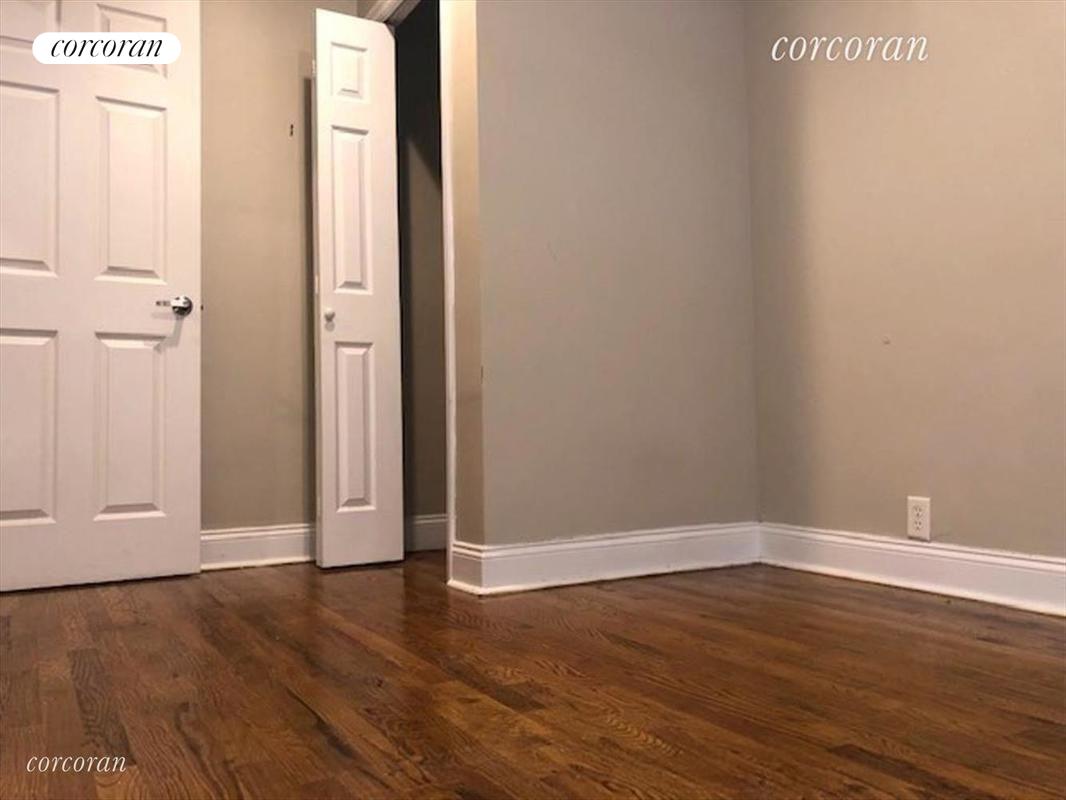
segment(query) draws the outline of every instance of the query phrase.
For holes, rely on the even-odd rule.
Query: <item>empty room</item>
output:
[[[1066,798],[1066,0],[0,0],[0,798],[453,800]]]

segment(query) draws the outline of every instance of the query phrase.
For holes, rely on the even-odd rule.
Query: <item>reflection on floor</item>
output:
[[[591,798],[608,797],[1060,797],[1065,747],[1064,621],[970,602],[755,565],[479,599],[444,588],[442,554],[420,554],[397,566],[323,572],[309,565],[215,572],[192,577],[6,595],[0,601],[0,796],[25,797]],[[27,760],[40,755],[125,756],[123,773],[28,773]]]

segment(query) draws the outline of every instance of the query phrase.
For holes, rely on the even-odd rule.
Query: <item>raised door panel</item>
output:
[[[56,275],[58,200],[57,179],[58,123],[58,96],[57,91],[0,82],[0,211],[0,273],[33,276],[52,276]]]
[[[109,32],[162,33],[167,32],[166,18],[140,11],[100,3],[97,8],[98,17],[97,29],[103,32]],[[168,65],[153,64],[123,65],[125,68],[153,72],[166,78]]]
[[[374,385],[373,352],[369,344],[338,344],[336,365],[337,383],[336,409],[337,413],[337,489],[338,511],[373,508],[374,464],[373,417],[373,389]]]
[[[96,405],[96,453],[97,519],[155,516],[163,514],[164,457],[165,355],[163,338],[120,334],[98,334]]]
[[[21,46],[29,48],[36,37],[40,33],[59,29],[59,0],[1,0],[0,5],[0,44]]]
[[[56,481],[56,331],[0,330],[0,433],[0,526],[34,524],[54,522]]]
[[[166,114],[164,109],[100,98],[101,127],[100,190],[102,265],[99,277],[110,280],[148,282],[164,282],[166,275],[165,263],[166,225]]]
[[[367,101],[367,95],[365,75],[368,68],[365,48],[333,42],[331,46],[330,55],[330,72],[329,76],[332,93],[339,98],[357,101]]]
[[[366,168],[367,152],[365,131],[334,127],[332,131],[332,218],[334,227],[333,248],[333,260],[335,275],[335,287],[338,292],[370,292],[370,274],[367,256],[369,229],[367,222],[368,172]]]

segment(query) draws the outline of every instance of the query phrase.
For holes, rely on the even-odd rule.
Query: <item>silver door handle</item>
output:
[[[156,300],[155,305],[161,307],[170,307],[176,316],[183,317],[189,315],[193,309],[193,301],[187,296],[181,295],[170,299]]]

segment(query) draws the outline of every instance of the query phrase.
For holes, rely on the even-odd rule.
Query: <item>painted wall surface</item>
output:
[[[759,436],[763,520],[899,536],[904,534],[906,495],[931,496],[934,540],[1052,555],[1066,554],[1066,252],[1064,248],[1066,166],[1066,6],[1057,2],[997,3],[758,3],[746,5],[751,127],[752,243],[757,289]],[[921,63],[771,63],[770,46],[781,35],[892,35],[897,33],[926,35],[929,59]]]
[[[238,0],[202,4],[203,70],[203,368],[202,518],[205,529],[312,521],[314,515],[313,375],[310,280],[312,272],[309,199],[311,62],[313,57],[313,10],[317,5],[351,13],[354,3],[283,0],[268,3]]]
[[[757,517],[752,306],[742,8],[736,3],[662,3],[528,0],[477,4],[477,27],[481,290],[481,349],[483,361],[484,540],[496,544],[700,523],[750,520]]]
[[[673,3],[569,3],[561,25],[557,3],[448,3],[452,13],[457,357],[460,539],[504,543],[686,524],[754,519],[903,536],[907,493],[932,496],[935,540],[1056,555],[1066,553],[1066,257],[1064,23],[1062,3]],[[298,522],[313,517],[313,462],[306,136],[312,2],[204,4],[204,518],[206,527]],[[899,32],[926,35],[930,59],[922,63],[772,63],[769,50],[778,35],[889,35]],[[416,141],[407,147],[411,180],[432,189],[433,165]],[[417,260],[434,232],[419,228],[406,254]],[[443,511],[440,482],[418,495]],[[427,258],[405,263],[410,282],[425,274]],[[233,52],[234,30],[255,32]],[[434,203],[412,183],[411,203]]]
[[[480,189],[478,7],[474,0],[451,0],[441,6],[441,47],[447,50],[447,67],[442,67],[443,80],[449,88],[447,103],[442,97],[442,114],[451,138],[441,146],[446,147],[451,166],[454,270],[453,275],[456,418],[455,513],[458,538],[471,542],[484,543],[484,474],[482,412],[482,335],[481,260],[482,240]]]

